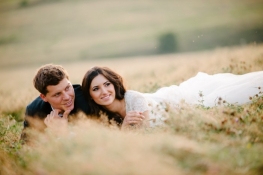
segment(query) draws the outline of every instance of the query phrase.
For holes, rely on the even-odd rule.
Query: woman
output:
[[[238,105],[248,103],[253,96],[261,93],[261,88],[263,85],[263,71],[255,72],[242,75],[236,75],[228,73],[225,73],[210,75],[203,73],[199,73],[195,76],[177,86],[173,85],[169,87],[164,87],[153,93],[142,93],[125,89],[121,76],[108,68],[104,67],[92,67],[84,76],[82,83],[82,89],[91,109],[93,113],[99,116],[100,112],[104,112],[111,116],[116,116],[114,117],[110,117],[121,123],[122,121],[122,128],[127,128],[131,126],[137,126],[138,127],[163,125],[165,120],[167,119],[167,108],[177,109],[182,102],[192,105],[199,104],[210,107],[215,106],[222,102]]]
[[[143,127],[148,126],[149,111],[148,109],[147,102],[143,96],[139,93],[134,91],[126,91],[125,86],[124,88],[122,77],[113,71],[108,68],[104,67],[94,67],[85,74],[82,83],[82,88],[85,98],[86,98],[91,109],[91,112],[98,116],[100,115],[100,112],[104,112],[108,114],[110,119],[114,119],[117,123],[121,124],[122,122],[121,129],[129,128],[131,126],[139,127]]]

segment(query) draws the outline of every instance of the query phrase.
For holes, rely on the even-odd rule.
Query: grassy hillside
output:
[[[51,62],[61,64],[68,70],[72,83],[80,83],[85,72],[94,65],[108,66],[122,75],[128,88],[145,92],[153,92],[161,87],[173,84],[178,84],[202,71],[207,73],[230,72],[238,74],[254,71],[262,70],[263,60],[262,30],[263,0],[216,0],[212,1],[198,0],[173,1],[167,0],[136,0],[132,1],[122,0],[0,0],[0,158],[0,174],[66,174],[143,174],[180,174],[184,175],[207,174],[261,175],[263,171],[263,118],[262,97],[254,98],[251,104],[240,106],[220,106],[209,109],[200,107],[170,112],[170,119],[166,128],[133,132],[121,132],[113,126],[88,120],[71,126],[75,137],[61,137],[59,140],[49,135],[41,137],[36,142],[35,147],[23,147],[19,141],[24,116],[25,106],[40,94],[33,88],[32,80],[36,70],[40,65]]]
[[[224,0],[216,0],[212,1],[198,0],[173,1],[167,0],[158,1],[154,0],[135,1],[121,0],[102,0],[96,1],[80,0],[3,0],[0,3],[0,67],[3,68],[14,65],[19,66],[33,64],[40,64],[48,62],[54,62],[84,60],[89,60],[97,58],[109,58],[133,56],[148,55],[154,55],[167,52],[182,52],[212,49],[224,46],[244,44],[263,41],[263,25],[262,21],[263,13],[263,0],[234,0],[230,1]],[[166,45],[173,47],[169,50],[165,49]],[[164,38],[167,34],[172,37]]]
[[[38,95],[32,84],[32,79],[38,66],[32,64],[31,66],[6,69],[0,69],[0,85],[0,174],[54,174],[63,174],[67,175],[74,174],[129,174],[144,175],[151,174],[210,175],[232,174],[237,175],[261,175],[263,168],[263,129],[263,118],[262,97],[254,98],[251,104],[240,106],[220,105],[214,108],[208,109],[200,107],[192,108],[185,107],[176,112],[170,111],[170,119],[166,127],[153,130],[144,130],[136,132],[121,132],[113,126],[108,126],[105,122],[99,123],[95,121],[85,120],[78,124],[72,125],[71,129],[75,135],[58,139],[48,134],[36,140],[34,147],[22,147],[19,142],[25,106]],[[143,92],[152,92],[160,87],[173,84],[178,84],[201,71],[209,73],[228,72],[239,74],[254,71],[262,70],[263,64],[263,44],[220,49],[196,53],[186,53],[157,56],[107,60],[93,60],[64,63],[63,66],[69,71],[71,82],[80,83],[85,72],[91,67],[96,65],[107,66],[115,70],[123,76],[129,89],[139,90]]]

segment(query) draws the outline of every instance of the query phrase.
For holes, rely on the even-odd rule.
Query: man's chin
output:
[[[64,111],[65,109],[65,111],[68,110],[72,111],[74,109],[74,105],[68,107],[65,107]]]

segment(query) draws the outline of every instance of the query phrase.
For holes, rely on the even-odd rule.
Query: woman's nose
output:
[[[103,88],[102,86],[101,91],[103,94],[107,92],[107,90],[104,86]]]

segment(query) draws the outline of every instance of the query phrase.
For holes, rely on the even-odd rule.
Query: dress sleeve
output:
[[[135,91],[127,91],[125,95],[126,104],[126,108],[127,112],[132,111],[144,112],[148,110],[149,110],[148,103],[144,96],[140,93]]]

